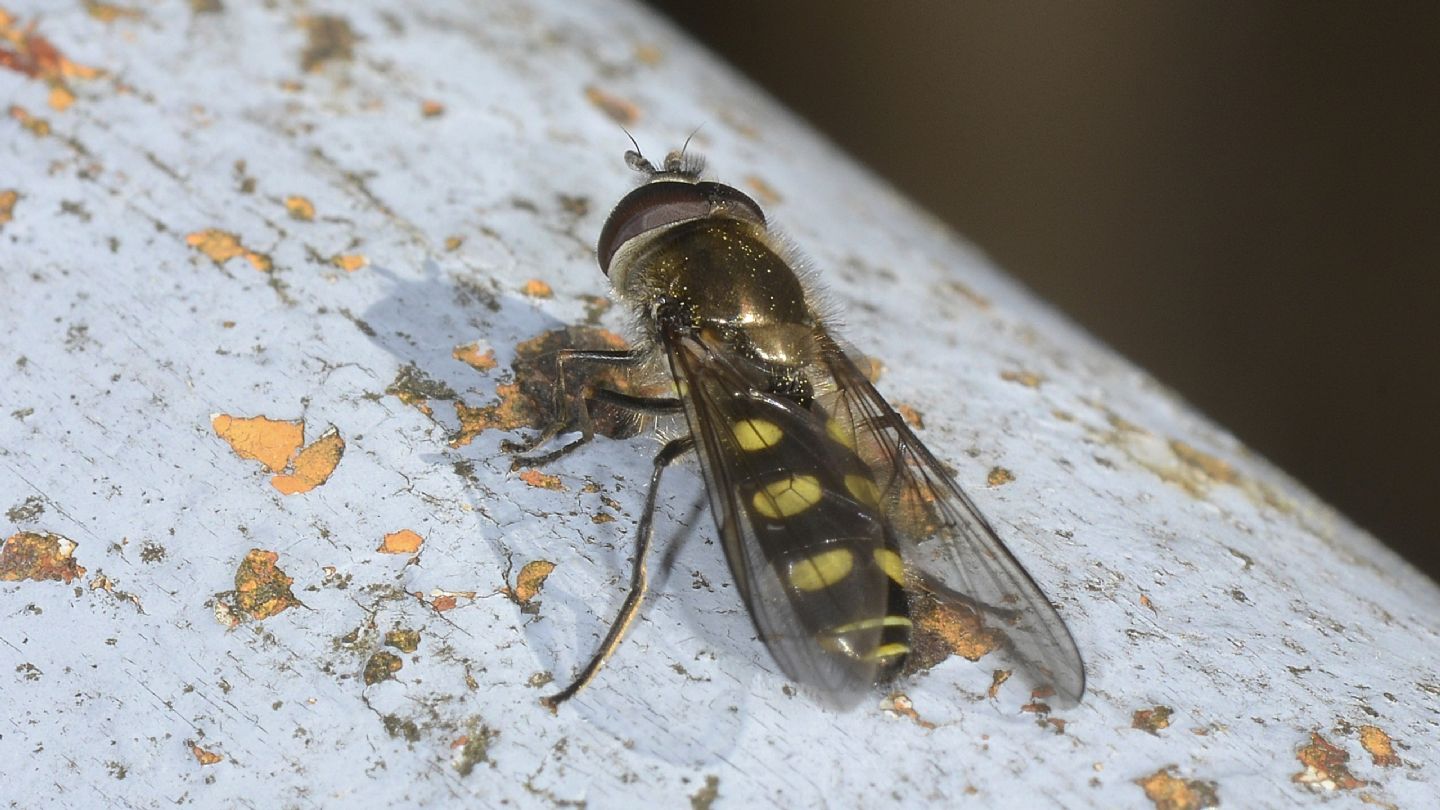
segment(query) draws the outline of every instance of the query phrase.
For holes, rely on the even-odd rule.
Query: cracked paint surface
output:
[[[1428,807],[1436,793],[1440,589],[1164,388],[1087,336],[827,146],[668,26],[616,0],[591,3],[356,0],[342,4],[0,0],[0,268],[0,539],[0,690],[9,700],[0,735],[6,798],[27,806],[312,806],[355,795],[376,806],[534,805],[807,806],[836,795],[874,806],[1188,805]],[[751,189],[809,258],[884,394],[923,413],[924,437],[1068,620],[1089,668],[1091,692],[1072,710],[1018,687],[998,654],[1005,631],[958,612],[925,618],[929,667],[839,715],[780,677],[738,600],[692,465],[676,464],[659,497],[650,593],[629,637],[589,689],[554,716],[537,703],[591,656],[623,596],[656,441],[647,422],[598,408],[596,441],[545,467],[515,469],[501,442],[526,440],[566,415],[554,356],[564,348],[624,349],[628,313],[612,304],[592,251],[607,210],[634,184],[619,119],[654,158],[691,133],[719,179]],[[414,551],[376,551],[401,530],[424,540]],[[908,520],[933,521],[927,503],[911,503]]]

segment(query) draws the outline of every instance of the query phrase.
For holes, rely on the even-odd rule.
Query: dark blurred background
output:
[[[1440,169],[1440,3],[1132,3],[1089,4],[864,2],[731,0],[720,4],[651,0],[654,5],[988,252],[1003,267],[1439,579],[1434,507],[1440,500]]]

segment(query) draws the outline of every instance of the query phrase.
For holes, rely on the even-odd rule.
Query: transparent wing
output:
[[[885,508],[896,528],[903,557],[919,571],[922,587],[951,592],[996,620],[1007,641],[1004,649],[1015,669],[1012,675],[1033,689],[1053,688],[1055,702],[1065,705],[1077,704],[1085,689],[1085,665],[1064,621],[1021,564],[1003,544],[982,514],[832,337],[821,337],[821,354],[835,386],[825,397],[826,406],[850,433],[884,493]]]
[[[879,628],[847,632],[844,646],[826,642],[828,630],[854,624],[857,617],[884,616],[892,583],[877,566],[861,563],[872,558],[874,548],[883,546],[887,527],[877,508],[863,504],[834,481],[843,480],[847,458],[813,413],[788,400],[763,393],[763,378],[741,357],[691,336],[667,347],[672,369],[684,392],[687,419],[697,443],[710,503],[731,568],[759,634],[784,672],[834,706],[849,706],[874,685],[881,663],[865,657],[880,644]],[[804,509],[776,520],[757,512],[756,493],[772,482],[796,475],[813,476],[816,484]],[[841,578],[822,587],[797,588],[793,565],[837,549],[857,561]],[[743,443],[744,431],[761,422],[771,427]],[[774,439],[760,453],[754,446],[762,438]],[[864,470],[862,460],[850,453],[848,462]]]

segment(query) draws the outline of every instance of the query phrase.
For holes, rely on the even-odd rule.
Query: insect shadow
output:
[[[433,587],[476,592],[483,610],[447,612],[444,619],[460,629],[448,641],[482,685],[476,694],[532,703],[540,714],[539,696],[554,688],[537,669],[562,683],[586,661],[624,595],[639,514],[656,444],[647,438],[599,442],[533,472],[515,468],[500,444],[542,426],[547,415],[534,413],[537,403],[523,403],[525,347],[551,349],[536,338],[566,336],[567,325],[543,312],[532,299],[500,290],[491,280],[469,272],[450,273],[428,260],[418,276],[374,267],[389,286],[385,296],[352,319],[366,336],[397,359],[399,371],[385,393],[396,408],[415,407],[435,424],[433,452],[419,454],[444,479],[446,469],[462,480],[469,523],[448,549],[423,548],[408,593]],[[758,642],[713,535],[698,473],[682,465],[666,482],[656,522],[657,564],[641,621],[617,657],[611,674],[570,709],[634,749],[670,763],[700,764],[714,761],[734,748],[754,674],[775,669]],[[525,563],[539,560],[557,564],[538,594],[521,601],[514,580]],[[519,633],[523,646],[504,632],[507,626]],[[612,594],[597,607],[595,593]],[[456,350],[474,345],[473,356]]]

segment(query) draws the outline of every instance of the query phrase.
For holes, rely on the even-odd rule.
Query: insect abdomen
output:
[[[910,619],[902,559],[890,539],[888,527],[880,511],[880,492],[864,464],[852,449],[817,428],[810,419],[780,422],[760,416],[737,419],[731,427],[737,452],[750,456],[748,467],[763,473],[736,484],[761,548],[785,586],[803,627],[825,651],[842,658],[851,670],[873,674],[869,680],[885,680],[898,671],[910,651]]]

